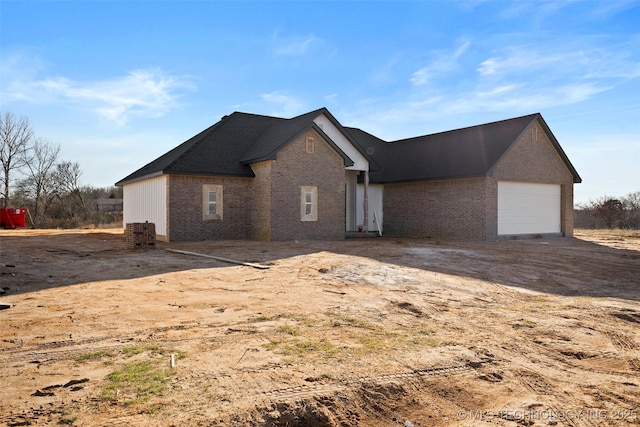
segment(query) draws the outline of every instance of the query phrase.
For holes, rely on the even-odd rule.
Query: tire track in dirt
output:
[[[510,303],[518,301],[518,297],[522,294],[520,292],[513,290],[508,287],[503,285],[498,282],[496,270],[500,268],[505,268],[505,266],[499,264],[495,264],[486,269],[483,274],[482,278],[486,284],[495,289],[497,294],[499,295],[502,303]],[[510,269],[508,274],[514,274]]]
[[[632,338],[624,334],[618,332],[614,332],[610,330],[605,332],[608,338],[616,349],[621,352],[627,352],[637,350],[639,349],[639,347]]]
[[[600,423],[585,417],[568,417],[564,415],[573,414],[572,410],[574,402],[569,398],[563,394],[556,391],[557,387],[545,379],[545,377],[534,371],[527,369],[523,369],[516,372],[516,375],[521,384],[530,389],[539,396],[544,403],[540,403],[536,404],[536,410],[531,412],[531,416],[535,417],[541,414],[548,414],[549,417],[560,417],[563,426],[580,427],[598,427]],[[520,417],[512,420],[524,425],[535,425],[533,421],[529,420],[527,421],[526,417]],[[549,421],[557,423],[552,425],[558,425],[558,421],[554,421],[550,419]],[[527,414],[525,410],[521,415]]]
[[[619,377],[629,375],[629,370],[623,366],[627,363],[632,371],[638,369],[635,363],[638,359],[640,346],[633,337],[625,333],[624,327],[614,331],[609,325],[612,316],[616,318],[617,311],[613,313],[596,304],[589,304],[585,315],[569,317],[561,316],[563,318],[576,321],[574,323],[560,324],[541,330],[539,325],[530,324],[529,329],[520,329],[526,337],[526,345],[532,347],[532,354],[539,354],[544,355],[556,362],[558,367],[563,365],[576,369],[582,370],[586,369]],[[614,347],[614,351],[606,350],[609,344]]]
[[[640,344],[631,336],[624,333],[619,330],[614,331],[609,327],[603,327],[603,332],[620,355],[623,358],[627,361],[630,370],[640,372]],[[592,304],[593,310],[590,310],[590,314],[596,322],[600,318],[609,318],[613,317],[621,321],[631,323],[640,323],[640,312],[634,310],[624,309],[617,310],[614,312],[607,310],[597,304]],[[606,324],[604,321],[602,324]]]
[[[468,374],[474,372],[486,364],[494,364],[493,359],[486,358],[480,361],[430,367],[399,372],[371,375],[349,375],[334,379],[327,376],[301,378],[297,381],[308,381],[300,385],[300,383],[278,388],[268,388],[275,381],[293,378],[291,370],[296,368],[290,365],[265,366],[261,369],[243,369],[219,373],[205,372],[192,373],[184,377],[175,378],[176,383],[194,379],[209,386],[216,391],[218,397],[223,396],[229,391],[237,390],[240,385],[246,392],[244,399],[251,405],[245,409],[244,414],[252,413],[256,417],[269,416],[270,408],[278,408],[282,411],[304,412],[306,405],[324,411],[331,411],[337,400],[349,405],[355,401],[359,402],[360,411],[371,412],[369,416],[375,417],[380,404],[385,407],[394,400],[391,396],[386,396],[384,401],[369,402],[364,394],[369,390],[380,387],[384,389],[391,387],[402,389],[407,385],[413,390],[425,381]],[[200,395],[194,397],[194,402],[180,415],[194,420],[201,406],[199,402],[210,398]],[[285,425],[274,421],[274,425]],[[253,424],[247,422],[236,425]]]
[[[24,347],[24,342],[20,341],[16,347],[3,349],[3,360],[10,362],[36,362],[54,361],[68,358],[78,354],[103,350],[112,350],[124,348],[128,346],[144,344],[171,344],[207,340],[214,340],[219,343],[232,341],[238,343],[238,338],[228,336],[234,333],[242,333],[255,338],[261,335],[252,330],[244,329],[251,322],[241,321],[233,323],[219,323],[179,325],[160,327],[133,331],[123,338],[115,335],[89,338],[80,340],[55,341],[39,344],[30,349]],[[212,333],[205,333],[193,338],[168,339],[156,334],[174,331],[191,331],[199,329],[206,331],[216,330]]]
[[[590,408],[589,400],[584,401],[584,408],[576,407],[576,401],[570,384],[566,380],[559,384],[553,384],[557,378],[571,378],[572,375],[587,371],[597,375],[610,375],[611,381],[636,387],[638,385],[629,381],[634,375],[629,371],[638,370],[633,357],[637,351],[638,345],[633,338],[625,333],[624,329],[613,332],[606,320],[618,316],[596,305],[587,311],[589,315],[571,318],[578,323],[559,324],[548,329],[533,325],[530,329],[522,329],[522,333],[527,337],[525,344],[521,350],[523,354],[530,354],[528,358],[534,366],[539,365],[539,369],[529,367],[519,372],[517,376],[521,383],[538,395],[552,414],[567,414],[567,410],[575,407],[576,418],[562,418],[562,424],[578,427],[593,427],[603,425],[604,417],[589,415],[586,408]],[[637,403],[624,396],[614,395],[606,397],[603,391],[591,386],[579,385],[580,394],[593,396],[593,401],[605,406],[596,409],[603,411],[627,410],[632,412]],[[614,346],[614,351],[597,351],[607,347],[607,340]],[[609,425],[618,425],[609,420]],[[600,345],[591,347],[599,341]]]
[[[617,365],[624,361],[630,361],[625,355],[612,352],[595,352],[582,350],[582,348],[567,347],[566,344],[576,342],[577,332],[569,332],[563,335],[563,340],[557,343],[545,344],[537,342],[533,340],[527,340],[526,346],[529,349],[522,348],[523,353],[542,356],[550,360],[546,365],[550,368],[556,371],[560,370],[564,374],[569,374],[571,369],[582,371],[587,370],[617,377],[624,377],[629,375],[629,371],[621,367],[617,371],[611,367]],[[535,363],[544,363],[544,360],[539,360]],[[532,331],[531,334],[534,338],[536,331]]]
[[[261,394],[272,400],[277,401],[321,396],[326,394],[339,392],[362,384],[371,383],[381,384],[398,381],[405,381],[419,379],[445,377],[466,373],[480,367],[481,363],[455,365],[440,367],[435,367],[404,372],[371,376],[353,377],[348,377],[336,383],[308,384],[297,386],[271,390],[262,391]]]
[[[529,362],[526,366],[515,372],[516,377],[522,385],[534,392],[539,400],[541,409],[536,409],[532,414],[543,413],[556,414],[558,425],[581,427],[593,427],[603,425],[603,420],[588,416],[587,411],[594,401],[600,401],[595,395],[593,401],[587,400],[579,404],[574,393],[575,385],[570,383],[567,379],[584,372],[591,372],[597,376],[608,375],[613,382],[622,383],[629,381],[630,373],[624,363],[625,359],[616,352],[609,351],[601,353],[585,350],[583,346],[588,343],[581,334],[585,329],[571,327],[570,324],[563,327],[557,327],[547,330],[536,327],[522,330],[526,337],[520,345],[520,353],[527,356]],[[577,385],[580,390],[577,395],[591,394],[588,386]],[[607,409],[615,408],[616,403],[619,408],[630,407],[623,402],[613,402]],[[562,418],[566,414],[572,415],[579,414],[572,418]],[[548,342],[540,342],[547,336],[552,340]],[[606,336],[603,332],[601,337],[596,339],[607,340]]]

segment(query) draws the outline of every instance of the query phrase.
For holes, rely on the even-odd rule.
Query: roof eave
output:
[[[160,171],[159,171],[144,175],[137,177],[130,178],[126,177],[123,179],[119,181],[114,184],[116,186],[122,186],[126,184],[129,184],[149,179],[164,175],[165,174],[163,170],[162,170]]]
[[[255,174],[251,170],[250,173],[245,174],[223,173],[215,173],[193,172],[170,172],[166,175],[174,175],[191,176],[214,177],[223,177],[246,178],[254,178]]]
[[[199,176],[210,177],[214,177],[218,176],[223,177],[251,178],[256,176],[252,171],[246,174],[220,173],[191,172],[161,171],[134,178],[126,179],[126,178],[116,183],[115,186],[121,186],[138,182],[154,178],[165,175],[167,176],[172,175]]]
[[[394,184],[407,183],[427,181],[443,181],[455,179],[469,179],[484,178],[488,176],[487,174],[472,174],[468,175],[458,175],[442,176],[432,177],[410,178],[400,178],[384,179],[386,178],[378,179],[372,177],[370,183],[388,184]]]
[[[551,142],[565,164],[565,165],[573,177],[573,183],[581,183],[582,179],[572,164],[553,133],[542,116],[542,115],[538,113],[538,117],[539,121],[545,132],[548,135]]]

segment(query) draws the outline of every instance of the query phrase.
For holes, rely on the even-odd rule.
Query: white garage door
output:
[[[560,185],[502,181],[498,181],[498,235],[532,234],[551,233],[560,233],[561,201]]]

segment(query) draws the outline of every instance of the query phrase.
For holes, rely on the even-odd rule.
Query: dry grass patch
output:
[[[107,385],[101,396],[103,400],[131,405],[145,403],[149,401],[152,396],[156,396],[161,394],[166,390],[169,379],[176,374],[173,369],[162,367],[160,360],[146,360],[144,361],[135,361],[125,364],[119,369],[114,371],[106,377]]]

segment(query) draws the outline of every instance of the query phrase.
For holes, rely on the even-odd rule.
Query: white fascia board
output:
[[[369,170],[369,164],[366,158],[361,154],[359,150],[352,145],[348,139],[324,114],[321,114],[313,120],[323,131],[354,163],[352,166],[346,167],[346,170],[352,170],[365,171]]]

